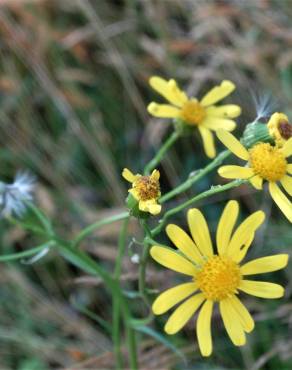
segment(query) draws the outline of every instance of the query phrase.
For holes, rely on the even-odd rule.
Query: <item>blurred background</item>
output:
[[[263,117],[276,109],[292,116],[292,0],[243,0],[223,1],[207,0],[0,0],[0,134],[1,181],[11,182],[18,169],[28,169],[39,178],[35,201],[49,215],[60,234],[69,240],[89,223],[123,210],[128,186],[121,177],[123,166],[139,172],[172,129],[168,122],[151,118],[145,109],[150,100],[162,101],[147,85],[151,74],[174,79],[193,96],[200,96],[221,79],[231,79],[238,88],[229,100],[242,106],[243,113],[239,119],[236,134],[240,135],[246,124],[254,119],[261,108]],[[20,262],[1,264],[0,283],[0,368],[28,370],[65,369],[112,369],[114,365],[110,332],[111,299],[100,281],[86,275],[64,262],[60,256],[52,252],[31,266]],[[139,335],[139,362],[142,369],[292,369],[292,266],[284,271],[272,274],[268,277],[286,286],[286,296],[280,301],[267,301],[245,296],[244,301],[256,319],[256,328],[248,337],[248,344],[240,349],[232,346],[217,314],[213,319],[214,353],[210,359],[201,358],[197,348],[193,319],[179,335],[166,338],[186,357],[186,363],[162,343],[149,336]],[[225,201],[231,197],[241,200],[242,216],[260,208],[267,213],[267,221],[258,234],[249,258],[281,251],[291,253],[292,243],[291,226],[263,191],[256,193],[249,187],[241,187],[230,193],[209,199],[201,205],[214,231]],[[185,179],[189,173],[207,164],[208,160],[203,153],[200,139],[194,136],[180,139],[160,166],[164,193]],[[110,270],[116,257],[117,239],[120,225],[116,223],[103,228],[81,246]],[[24,250],[41,242],[37,238],[1,219],[1,254]],[[166,272],[154,263],[149,265],[147,279],[148,287],[164,289],[179,281],[177,274]],[[124,261],[122,278],[127,290],[137,290],[137,267],[128,256]],[[223,181],[215,173],[195,185],[180,200]],[[129,253],[141,253],[141,234],[134,220],[129,229],[138,242],[129,241]],[[138,318],[148,314],[139,301],[132,299],[132,310]],[[150,325],[152,331],[161,333],[167,315],[163,315]],[[185,213],[171,220],[185,227]]]

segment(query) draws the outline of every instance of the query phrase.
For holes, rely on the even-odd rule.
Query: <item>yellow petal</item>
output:
[[[197,209],[190,209],[187,215],[189,228],[193,239],[198,248],[203,256],[213,256],[213,249],[209,231],[207,223],[202,213]]]
[[[166,104],[158,104],[153,102],[148,105],[147,109],[150,114],[156,117],[165,118],[175,118],[179,117],[180,111],[180,109],[176,107]]]
[[[216,239],[218,251],[219,254],[222,255],[226,252],[227,247],[230,241],[230,238],[238,216],[239,210],[239,206],[237,201],[232,200],[227,203],[227,204],[222,214],[217,228]]]
[[[226,104],[228,105],[223,105],[218,107],[214,106],[211,106],[207,108],[206,109],[207,114],[211,116],[223,118],[234,118],[238,117],[241,113],[241,107],[237,105],[231,104]]]
[[[286,141],[282,149],[282,151],[285,157],[287,158],[292,155],[292,136],[290,139]]]
[[[255,233],[251,233],[250,236],[243,245],[242,247],[238,253],[234,258],[238,263],[242,261],[247,253],[249,248],[251,245],[254,239],[255,235]]]
[[[196,284],[193,282],[189,282],[187,283],[181,284],[171,288],[165,291],[158,296],[153,303],[152,308],[154,314],[159,315],[164,313],[174,306],[178,303],[186,298],[197,290]]]
[[[219,129],[223,129],[229,131],[233,131],[236,126],[236,125],[235,121],[229,119],[223,118],[219,118],[212,116],[208,116],[202,121],[202,125],[207,128],[212,130],[216,131]]]
[[[256,281],[246,280],[242,280],[240,284],[239,289],[243,291],[248,294],[259,297],[264,298],[273,299],[282,297],[284,294],[284,289],[281,285],[273,283],[268,282]]]
[[[292,205],[289,199],[283,193],[279,188],[276,183],[270,182],[269,185],[269,189],[271,196],[277,205],[290,222],[292,223]]]
[[[245,344],[246,340],[244,331],[240,321],[236,319],[238,318],[234,311],[233,307],[228,300],[223,300],[219,302],[219,307],[220,311],[224,324],[224,325],[229,336],[234,345],[239,346],[241,346]]]
[[[156,202],[154,198],[153,200],[141,201],[140,199],[139,204],[139,210],[143,211],[144,212],[148,212],[152,214],[152,215],[156,215],[160,213],[161,211],[161,205]]]
[[[207,106],[212,105],[221,100],[227,96],[235,89],[235,85],[230,81],[226,80],[223,80],[220,85],[213,88],[204,96],[200,102],[201,105],[206,107]]]
[[[249,154],[246,148],[236,139],[234,135],[225,130],[224,130],[219,129],[216,133],[217,136],[220,141],[233,153],[238,157],[244,160],[248,160],[249,158]]]
[[[171,103],[179,107],[181,107],[188,99],[186,95],[177,85],[176,81],[172,79],[168,81],[162,78],[155,76],[154,76],[150,78],[149,82],[152,88],[155,90],[167,100]]]
[[[291,196],[292,196],[292,177],[291,177],[287,175],[285,176],[280,180],[282,181],[280,181],[284,188],[287,193]]]
[[[198,294],[190,298],[180,305],[172,314],[169,318],[165,325],[164,329],[167,334],[174,334],[178,332],[189,320],[194,314],[199,307],[205,299],[203,294]]]
[[[156,169],[155,168],[152,172],[151,177],[152,179],[158,181],[160,177],[160,172]]]
[[[288,164],[287,167],[287,172],[290,174],[292,174],[292,164]]]
[[[139,175],[134,175],[129,169],[125,168],[124,168],[122,172],[122,177],[128,181],[128,182],[132,183],[137,180],[137,177],[141,176]]]
[[[227,249],[227,253],[234,261],[239,262],[238,259],[239,252],[242,250],[242,246],[244,246],[250,239],[253,235],[257,229],[264,221],[265,215],[263,211],[255,212],[244,220],[235,231],[232,237]]]
[[[187,275],[194,276],[197,271],[194,265],[186,259],[175,252],[167,248],[159,246],[154,246],[150,249],[150,253],[153,259],[160,264],[170,269]]]
[[[127,191],[132,194],[135,199],[138,200],[140,199],[139,192],[134,188],[132,188]]]
[[[202,261],[202,256],[199,251],[197,247],[188,234],[184,232],[184,230],[173,224],[171,224],[166,227],[166,232],[168,236],[173,243],[186,257],[190,259],[197,264],[200,264]]]
[[[251,178],[254,174],[253,169],[248,167],[243,167],[235,165],[227,165],[219,168],[218,171],[219,175],[225,178],[232,179],[247,179]]]
[[[254,321],[250,314],[246,308],[238,298],[234,295],[232,297],[228,299],[228,300],[233,308],[238,317],[239,322],[240,321],[244,331],[248,333],[252,331],[254,328]]]
[[[287,265],[289,257],[289,255],[287,254],[279,254],[277,255],[264,257],[253,260],[243,265],[240,269],[242,275],[249,275],[265,273],[269,272],[276,271],[283,268]]]
[[[210,130],[201,125],[199,125],[198,128],[202,138],[203,142],[204,149],[206,154],[209,158],[214,158],[216,154],[213,135]]]
[[[256,175],[252,177],[249,180],[249,181],[255,189],[260,190],[262,190],[263,184],[263,178],[262,178],[258,175]]]
[[[205,357],[210,356],[212,352],[212,347],[211,324],[211,319],[213,308],[213,302],[209,300],[207,300],[202,307],[198,316],[197,323],[197,334],[198,342],[201,354]]]

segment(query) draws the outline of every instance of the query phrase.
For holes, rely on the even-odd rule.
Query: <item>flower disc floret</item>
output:
[[[199,125],[204,119],[206,115],[206,112],[202,105],[195,99],[191,99],[184,103],[184,104],[181,109],[180,116],[181,118],[186,124],[191,125]]]
[[[230,258],[223,256],[214,255],[205,262],[200,271],[196,274],[195,279],[198,287],[204,294],[206,299],[209,299],[215,301],[220,301],[229,297],[236,293],[240,283],[241,279],[240,269],[237,263],[231,260]]]
[[[138,196],[140,200],[145,201],[158,198],[160,194],[160,188],[159,181],[151,176],[141,176],[133,183],[133,187],[137,192]]]
[[[268,143],[259,143],[249,150],[250,158],[250,164],[253,169],[255,173],[265,180],[275,182],[273,181],[278,181],[284,177],[286,173],[287,169],[287,162],[282,152],[276,147],[272,146]]]

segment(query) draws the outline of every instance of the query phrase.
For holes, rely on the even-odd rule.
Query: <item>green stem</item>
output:
[[[212,162],[203,169],[196,171],[191,175],[189,177],[187,180],[177,187],[164,195],[159,199],[159,203],[163,203],[168,200],[174,197],[190,188],[194,183],[198,181],[215,168],[219,166],[231,153],[229,150],[224,150],[226,151],[221,152]]]
[[[157,167],[157,166],[160,162],[169,148],[172,146],[179,137],[181,135],[180,134],[177,130],[175,131],[174,131],[164,143],[158,151],[153,159],[145,166],[144,173],[145,175],[149,175],[152,170]]]
[[[114,222],[122,220],[129,217],[129,212],[124,212],[104,219],[96,222],[88,226],[81,231],[73,241],[73,247],[77,247],[80,243],[81,241],[87,237],[93,232],[103,226]]]
[[[114,280],[111,275],[98,264],[88,255],[84,252],[79,249],[77,249],[68,244],[60,242],[58,244],[58,249],[62,256],[68,261],[82,270],[92,275],[99,276],[104,282],[107,286],[112,292],[112,294],[119,293],[119,288]]]
[[[121,350],[120,326],[120,301],[118,297],[114,296],[113,299],[113,309],[112,320],[113,324],[112,333],[112,338],[114,346],[115,359],[116,363],[116,368],[120,370],[123,369],[123,360]]]
[[[27,205],[32,211],[39,220],[43,227],[46,231],[48,235],[53,236],[54,236],[54,232],[50,221],[42,212],[40,209],[35,206],[32,202],[28,201],[26,203]]]
[[[151,245],[149,241],[152,240],[152,235],[151,231],[148,227],[147,223],[143,220],[141,220],[141,225],[143,228],[146,235],[146,236],[143,242],[143,251],[141,259],[139,266],[139,291],[145,303],[149,306],[150,303],[146,294],[146,270],[147,262],[149,258],[149,254],[150,248]]]
[[[1,256],[0,257],[0,262],[5,262],[19,259],[31,256],[39,252],[45,248],[53,246],[56,243],[53,241],[49,241],[51,242],[47,242],[41,245],[22,252],[12,254]]]
[[[162,230],[166,223],[169,217],[170,217],[187,207],[202,199],[206,198],[215,194],[223,192],[239,186],[242,184],[247,182],[249,180],[235,180],[223,185],[212,186],[209,190],[205,191],[174,208],[166,212],[161,220],[159,225],[151,231],[152,236],[156,235]]]
[[[121,271],[122,265],[122,261],[125,251],[126,244],[127,230],[129,222],[129,214],[128,217],[124,219],[124,221],[120,232],[118,244],[118,254],[116,262],[114,276],[116,280],[119,280],[120,278]]]
[[[114,346],[114,350],[116,361],[116,369],[122,369],[123,365],[121,349],[120,321],[120,316],[121,306],[119,296],[115,295],[113,298],[113,326],[112,337]],[[118,247],[118,254],[115,268],[114,277],[119,285],[120,274],[121,275],[122,262],[125,250],[127,233],[127,229],[129,221],[129,216],[124,221],[121,229],[119,238]]]
[[[133,370],[137,370],[138,368],[137,353],[136,339],[135,330],[133,329],[131,325],[130,314],[128,310],[128,307],[124,308],[124,318],[126,326],[126,332],[127,344],[129,355],[129,359],[130,369]]]
[[[28,230],[36,234],[40,234],[45,236],[49,236],[47,232],[39,227],[26,223],[23,222],[11,216],[9,218],[9,222],[10,222],[14,225],[19,226],[25,230]]]

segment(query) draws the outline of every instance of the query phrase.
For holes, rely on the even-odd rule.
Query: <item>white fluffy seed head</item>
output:
[[[25,202],[33,200],[33,193],[35,188],[36,182],[36,177],[27,171],[19,171],[16,175],[13,183],[9,184],[0,181],[0,216],[6,217],[14,214],[17,216],[22,216],[26,208]]]

